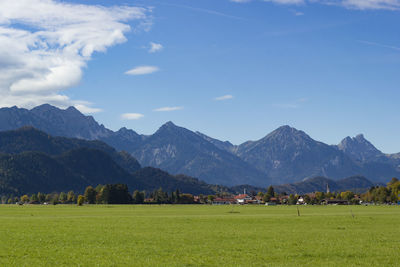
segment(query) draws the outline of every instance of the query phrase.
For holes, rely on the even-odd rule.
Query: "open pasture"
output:
[[[80,207],[69,205],[47,206],[30,206],[0,205],[0,266],[400,266],[400,206],[299,206],[301,217],[297,216],[296,206],[278,206],[274,207],[256,206],[156,205],[130,205],[122,206],[88,205]]]

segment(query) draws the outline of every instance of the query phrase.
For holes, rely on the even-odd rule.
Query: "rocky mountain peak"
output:
[[[271,141],[275,142],[288,144],[289,143],[294,143],[314,141],[305,132],[298,130],[297,129],[287,125],[280,127],[263,138],[262,141],[267,142],[265,141],[271,142]]]
[[[168,134],[166,133],[172,134],[186,132],[190,132],[183,128],[178,126],[173,123],[172,121],[168,121],[159,128],[155,134]]]
[[[384,154],[380,151],[366,139],[365,138],[363,134],[358,134],[357,136],[353,138],[349,137],[344,138],[338,146],[337,145],[338,149],[342,151],[348,155],[352,158],[359,161],[369,160],[380,156]]]

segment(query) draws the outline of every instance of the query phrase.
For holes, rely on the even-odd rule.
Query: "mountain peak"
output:
[[[47,104],[44,104],[37,106],[30,110],[33,111],[39,111],[44,112],[56,110],[60,110],[60,109],[56,107],[46,103]]]
[[[352,138],[348,137],[344,138],[338,146],[337,145],[338,149],[342,151],[354,159],[361,161],[367,160],[378,157],[383,153],[380,151],[366,139],[365,138],[363,134],[358,134],[357,136]]]
[[[169,121],[167,122],[160,127],[157,132],[172,131],[179,130],[177,129],[182,129],[182,128],[176,125],[171,121]]]
[[[270,139],[296,139],[311,139],[306,133],[302,131],[288,125],[285,125],[278,128],[266,136],[265,138]]]
[[[364,136],[363,134],[358,134],[357,136],[356,134],[355,140],[360,141],[367,141]]]
[[[297,129],[288,125],[284,125],[280,127],[273,131],[273,132],[280,133],[293,133],[291,134],[300,133],[305,133],[300,130],[297,130]]]
[[[178,127],[171,121],[166,122],[164,125],[160,126],[162,127]]]
[[[78,113],[83,115],[78,109],[73,106],[71,106],[67,108],[66,111],[70,113]]]

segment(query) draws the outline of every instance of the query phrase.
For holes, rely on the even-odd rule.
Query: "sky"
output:
[[[0,0],[0,107],[14,106],[30,108],[47,102],[62,108],[74,106],[84,113],[92,115],[98,122],[113,130],[126,127],[142,134],[152,134],[166,121],[172,121],[177,125],[237,144],[250,140],[258,140],[281,125],[289,125],[306,132],[314,139],[330,144],[337,144],[345,137],[362,133],[379,149],[386,153],[400,153],[400,87],[400,0],[152,0],[124,1],[76,0],[72,1],[38,0]]]

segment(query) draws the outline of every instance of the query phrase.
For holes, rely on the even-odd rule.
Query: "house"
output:
[[[251,197],[246,194],[241,194],[234,197],[234,198],[238,204],[246,204],[250,201],[252,201],[252,197]]]
[[[288,200],[289,196],[285,195],[281,196],[279,196],[279,202],[282,204],[287,204],[288,202]]]
[[[263,201],[263,197],[261,196],[255,196],[256,204],[261,204],[265,201]]]

